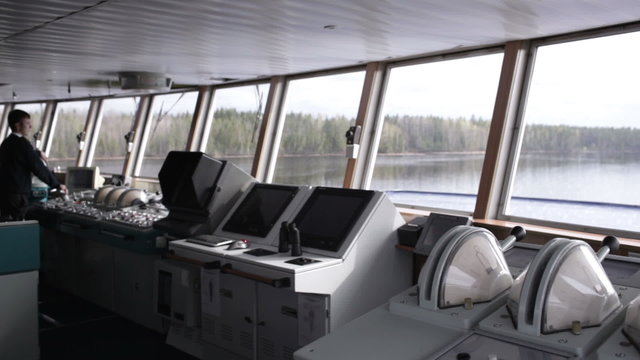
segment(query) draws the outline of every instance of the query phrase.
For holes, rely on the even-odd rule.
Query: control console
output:
[[[105,220],[111,222],[128,225],[139,228],[150,228],[154,222],[168,216],[168,210],[160,204],[146,204],[144,205],[134,206],[111,211],[106,215]]]
[[[63,200],[62,198],[58,198],[54,200],[50,200],[43,204],[45,210],[60,212],[77,215],[94,219],[102,219],[105,215],[105,211],[98,208],[94,207],[92,202],[86,201],[82,201],[78,202],[67,200]]]

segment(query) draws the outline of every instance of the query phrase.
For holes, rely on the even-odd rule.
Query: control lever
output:
[[[503,253],[509,250],[514,246],[515,242],[520,241],[526,236],[526,231],[523,227],[519,226],[515,226],[510,233],[510,235],[500,242],[500,246]]]
[[[614,236],[609,235],[604,238],[602,242],[602,247],[598,251],[596,255],[601,263],[604,259],[610,252],[619,250],[620,245],[619,240]]]
[[[289,241],[291,245],[291,256],[300,256],[302,255],[300,239],[300,234],[298,229],[295,223],[291,223],[288,227],[289,235]]]
[[[289,233],[288,222],[284,220],[281,224],[280,232],[279,233],[278,252],[282,253],[290,251],[289,250]]]

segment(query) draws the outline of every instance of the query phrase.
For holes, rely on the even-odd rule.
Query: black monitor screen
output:
[[[163,195],[163,202],[170,210],[179,209],[201,213],[207,211],[209,203],[216,189],[216,186],[226,162],[214,159],[201,152],[171,151],[167,156],[158,175]]]
[[[338,251],[349,233],[374,195],[375,191],[318,187],[314,191],[294,220],[300,232],[301,246],[331,251]]]
[[[94,182],[96,169],[92,167],[87,168],[70,168],[67,170],[66,179],[65,177],[66,186],[70,189],[91,189],[95,188]]]
[[[236,233],[264,237],[268,234],[297,193],[299,188],[294,186],[289,186],[266,184],[255,184],[250,191],[225,224],[221,230]]]

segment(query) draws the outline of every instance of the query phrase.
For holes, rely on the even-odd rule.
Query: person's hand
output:
[[[60,185],[58,188],[60,192],[64,194],[68,194],[68,190],[66,186],[67,185],[61,184]]]
[[[40,157],[43,161],[48,162],[48,158],[45,154],[44,152],[40,151],[39,152]]]

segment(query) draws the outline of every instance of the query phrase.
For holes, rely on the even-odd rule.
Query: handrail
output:
[[[206,262],[201,261],[189,258],[176,255],[172,251],[168,251],[165,255],[166,258],[195,265],[200,266],[202,266],[206,264]]]
[[[226,264],[221,267],[221,272],[225,274],[229,274],[263,283],[272,286],[276,288],[286,288],[291,286],[291,282],[289,278],[285,277],[278,279],[274,279],[250,273],[238,270],[233,268],[231,264]]]
[[[167,259],[170,259],[200,266],[201,266],[207,269],[219,269],[224,274],[234,275],[240,277],[269,285],[275,288],[287,288],[291,286],[291,280],[287,277],[276,279],[262,276],[239,270],[233,268],[232,264],[227,264],[220,266],[220,261],[208,262],[201,261],[177,255],[170,251],[165,254]]]

